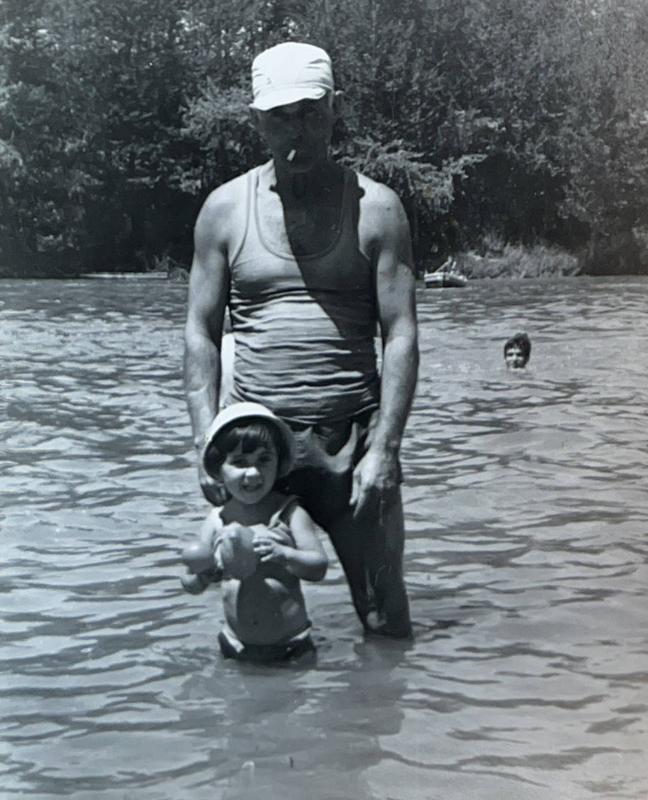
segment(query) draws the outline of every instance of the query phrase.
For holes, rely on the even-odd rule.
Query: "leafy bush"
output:
[[[249,68],[253,56],[268,45],[290,38],[323,45],[333,57],[337,82],[346,94],[346,112],[333,140],[336,158],[392,186],[402,198],[410,220],[418,263],[441,259],[449,252],[476,251],[491,230],[511,246],[542,241],[586,254],[594,269],[646,269],[646,261],[634,232],[648,219],[648,50],[645,46],[648,12],[646,0],[462,0],[247,0],[241,2],[130,0],[68,0],[63,4],[34,0],[4,0],[0,16],[0,261],[27,265],[51,263],[33,256],[76,253],[79,268],[150,267],[162,256],[186,264],[191,256],[193,219],[208,191],[257,163],[267,155],[248,122]]]
[[[542,244],[528,246],[508,244],[501,244],[494,246],[492,240],[489,246],[487,237],[485,250],[480,253],[473,251],[461,254],[458,262],[459,270],[472,279],[511,279],[572,276],[578,274],[580,270],[578,258],[574,255],[560,249]]]

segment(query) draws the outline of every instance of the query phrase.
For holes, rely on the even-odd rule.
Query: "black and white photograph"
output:
[[[0,533],[4,565],[0,579],[0,800],[647,800],[648,789],[648,2],[634,0],[0,0]]]

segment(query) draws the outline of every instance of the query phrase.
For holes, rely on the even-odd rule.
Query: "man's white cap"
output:
[[[334,90],[334,86],[331,61],[327,53],[321,48],[304,43],[286,42],[265,50],[254,59],[252,66],[253,108],[263,111],[307,99],[314,100],[320,99],[328,92]]]
[[[260,404],[252,402],[239,402],[226,407],[218,413],[205,434],[201,457],[202,462],[209,475],[209,451],[216,438],[229,425],[236,422],[241,423],[258,419],[271,424],[277,429],[285,444],[286,455],[278,465],[278,477],[283,477],[290,471],[294,463],[296,446],[293,434],[289,427],[269,409]]]

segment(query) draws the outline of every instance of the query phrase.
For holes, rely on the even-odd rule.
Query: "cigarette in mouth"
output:
[[[296,151],[295,149],[291,149],[288,154],[287,153],[286,159],[288,162],[292,162],[296,155]]]

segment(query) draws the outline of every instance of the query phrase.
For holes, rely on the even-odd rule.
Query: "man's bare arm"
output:
[[[185,329],[184,380],[185,392],[192,425],[194,444],[199,448],[203,437],[218,408],[221,367],[220,352],[223,323],[229,288],[229,275],[226,246],[219,233],[227,223],[223,204],[219,199],[218,190],[209,197],[199,215],[194,232],[194,256],[190,275],[187,317]]]
[[[376,256],[376,282],[379,324],[383,345],[383,358],[381,378],[381,397],[378,423],[372,437],[372,444],[384,450],[398,451],[415,391],[418,369],[418,343],[415,296],[415,270],[413,264],[409,226],[402,204],[393,192],[389,191],[383,211],[382,237]]]
[[[379,324],[383,346],[383,359],[381,377],[381,397],[377,423],[372,433],[368,450],[354,471],[354,490],[351,502],[357,513],[378,494],[384,493],[398,485],[398,454],[403,433],[414,395],[418,369],[418,345],[415,294],[415,273],[413,265],[409,227],[405,213],[397,196],[386,187],[373,184],[369,189],[367,217],[364,230],[369,233],[370,251],[375,272]]]

